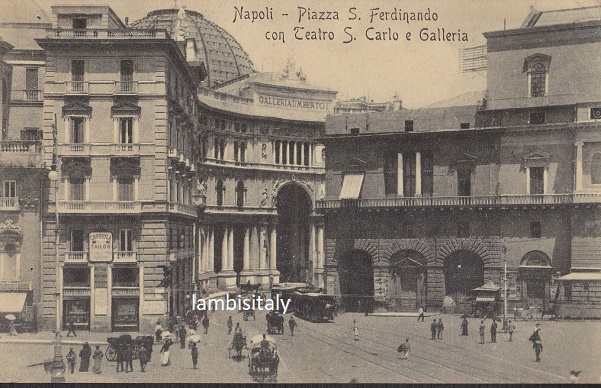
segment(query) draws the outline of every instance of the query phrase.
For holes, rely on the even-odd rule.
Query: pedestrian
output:
[[[155,331],[155,339],[157,342],[161,341],[161,334],[163,330],[162,329],[161,322],[159,321],[156,322]]]
[[[295,321],[293,316],[291,316],[289,322],[289,327],[291,332],[291,336],[294,336],[294,330],[297,325],[296,321]]]
[[[195,316],[190,325],[190,328],[195,331],[197,330],[198,324],[198,320],[196,316]]]
[[[93,372],[96,374],[100,374],[102,365],[103,353],[100,349],[100,345],[96,345],[95,348],[92,358],[94,359]]]
[[[421,317],[422,322],[424,322],[425,315],[424,314],[424,310],[422,306],[421,305],[418,311],[418,318],[417,320],[419,321]]]
[[[197,344],[193,342],[191,345],[191,355],[192,359],[193,369],[197,369],[198,354],[198,350],[196,345]]]
[[[397,350],[398,352],[402,352],[403,354],[403,359],[408,359],[410,348],[409,338],[407,338],[405,342],[406,343],[401,344]]]
[[[116,354],[116,372],[122,372],[125,370],[124,365],[125,360],[124,353],[124,349],[122,344],[118,344],[115,348]]]
[[[354,340],[357,341],[359,340],[359,335],[358,328],[356,320],[354,320],[353,323],[353,328]]]
[[[180,347],[181,349],[185,349],[186,335],[187,333],[184,324],[181,324],[179,330]]]
[[[16,321],[12,320],[9,325],[9,335],[12,336],[17,336],[18,334],[17,330],[16,329],[15,322]]]
[[[433,321],[431,324],[431,339],[434,340],[436,339],[436,335],[438,326],[436,320],[437,319],[433,319]]]
[[[441,318],[439,318],[439,321],[437,327],[437,338],[442,340],[442,333],[444,329],[443,323]]]
[[[90,360],[92,354],[92,350],[88,342],[85,342],[79,354],[80,360],[80,366],[79,371],[82,372],[88,372],[89,368]]]
[[[461,325],[461,335],[464,336],[468,336],[468,322],[466,317],[464,315]]]
[[[67,353],[66,358],[70,372],[72,375],[74,372],[76,361],[76,354],[73,349],[72,347],[71,347],[69,352]]]
[[[232,331],[233,324],[231,315],[230,315],[227,320],[226,325],[228,329],[228,335],[230,335]]]
[[[204,334],[207,334],[208,332],[209,324],[209,320],[208,315],[205,315],[202,321],[202,324],[204,328]]]
[[[491,340],[492,343],[496,343],[497,325],[497,323],[494,317],[490,328]]]
[[[480,344],[484,344],[485,343],[484,339],[485,333],[485,325],[484,320],[481,320],[481,323],[479,327],[480,340]]]
[[[234,331],[235,335],[237,333],[242,333],[242,330],[240,326],[239,327],[239,323],[236,323],[236,327],[235,327]]]
[[[540,324],[536,324],[536,327],[533,333],[530,337],[529,339],[533,344],[533,349],[535,350],[536,362],[540,362],[540,354],[543,350],[542,339],[541,341],[540,332]]]
[[[68,330],[67,337],[70,337],[72,332],[74,337],[77,337],[75,330],[75,328],[73,320],[69,320],[68,325],[67,324]]]
[[[153,350],[153,344],[152,337],[148,337],[145,342],[144,345],[144,346],[148,352],[148,355],[147,362],[150,362]]]
[[[124,347],[125,370],[126,373],[131,372],[133,372],[133,345],[131,344],[125,344]]]
[[[164,341],[163,345],[160,351],[162,353],[161,362],[162,366],[168,366],[170,365],[169,348],[171,346],[172,342],[167,336]]]
[[[513,324],[511,320],[509,320],[508,323],[508,328],[509,338],[508,342],[512,342],[512,339],[513,333],[515,329],[515,325]]]
[[[138,349],[138,357],[140,364],[141,372],[145,372],[145,369],[150,357],[149,356],[149,352],[147,348],[146,344],[145,344]]]

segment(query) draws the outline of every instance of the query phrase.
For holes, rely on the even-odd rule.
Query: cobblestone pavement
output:
[[[544,346],[541,363],[536,363],[532,346],[528,339],[534,327],[534,321],[518,321],[513,342],[508,342],[508,334],[498,333],[496,344],[490,343],[490,320],[487,321],[486,344],[480,345],[478,332],[479,320],[469,319],[469,337],[459,336],[460,318],[448,315],[435,316],[444,320],[445,328],[442,340],[430,340],[430,321],[419,322],[413,317],[368,317],[358,314],[345,314],[337,317],[333,323],[312,323],[297,319],[298,326],[292,338],[286,325],[285,335],[274,335],[281,359],[277,382],[326,382],[457,383],[567,383],[570,370],[581,370],[580,382],[599,383],[601,374],[601,322],[591,321],[543,321],[541,335]],[[254,382],[248,371],[248,359],[238,361],[228,358],[228,345],[232,342],[225,326],[228,312],[215,312],[211,317],[209,335],[201,334],[199,370],[192,370],[190,349],[180,349],[178,344],[173,344],[171,354],[172,366],[161,368],[159,360],[159,345],[155,345],[151,361],[145,373],[140,372],[139,363],[134,361],[134,373],[115,373],[115,364],[104,361],[102,374],[96,375],[91,372],[66,375],[66,382],[224,382],[235,383]],[[50,376],[45,374],[41,366],[31,367],[26,366],[52,358],[52,344],[16,343],[1,343],[6,338],[0,338],[0,382],[50,382]],[[259,312],[255,321],[242,321],[242,315],[233,312],[234,323],[239,322],[248,338],[265,331],[265,315]],[[404,338],[410,338],[411,348],[409,360],[403,360],[396,349]],[[99,333],[81,333],[82,340],[103,341],[110,335]],[[51,333],[40,333],[35,335],[23,335],[22,340],[51,339]],[[359,341],[353,341],[352,320],[357,320],[359,331]],[[63,355],[73,346],[78,353],[80,345],[63,345]]]

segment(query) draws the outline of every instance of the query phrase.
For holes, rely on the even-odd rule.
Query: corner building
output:
[[[600,64],[595,54],[601,46],[601,23],[588,17],[599,14],[599,7],[588,8],[541,12],[533,10],[520,28],[487,33],[487,92],[466,94],[420,109],[358,115],[331,116],[326,119],[326,199],[318,202],[318,210],[326,216],[326,239],[325,282],[327,293],[340,295],[347,310],[414,310],[421,306],[440,309],[446,296],[455,300],[457,311],[471,312],[472,290],[490,281],[502,287],[505,261],[507,265],[508,308],[528,305],[553,310],[563,317],[601,317],[598,228],[600,195],[598,174],[601,145],[598,134],[601,123]]]

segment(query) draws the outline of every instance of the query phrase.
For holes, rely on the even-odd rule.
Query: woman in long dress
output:
[[[103,353],[100,349],[100,345],[96,345],[96,349],[94,351],[93,356],[92,356],[94,360],[93,371],[96,374],[100,374],[102,365]]]
[[[80,367],[79,371],[82,372],[87,372],[89,368],[90,358],[92,354],[92,351],[90,346],[88,342],[87,342],[83,345],[82,349],[79,354],[80,358]]]
[[[166,338],[160,352],[162,353],[161,362],[163,367],[164,366],[170,366],[169,349],[170,345],[171,347],[172,341],[168,338]]]

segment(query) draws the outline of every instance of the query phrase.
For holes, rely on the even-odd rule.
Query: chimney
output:
[[[393,97],[393,110],[401,110],[402,108],[402,101],[396,92],[395,95]]]
[[[125,17],[124,19],[124,23],[126,27],[129,25],[129,17]]]

